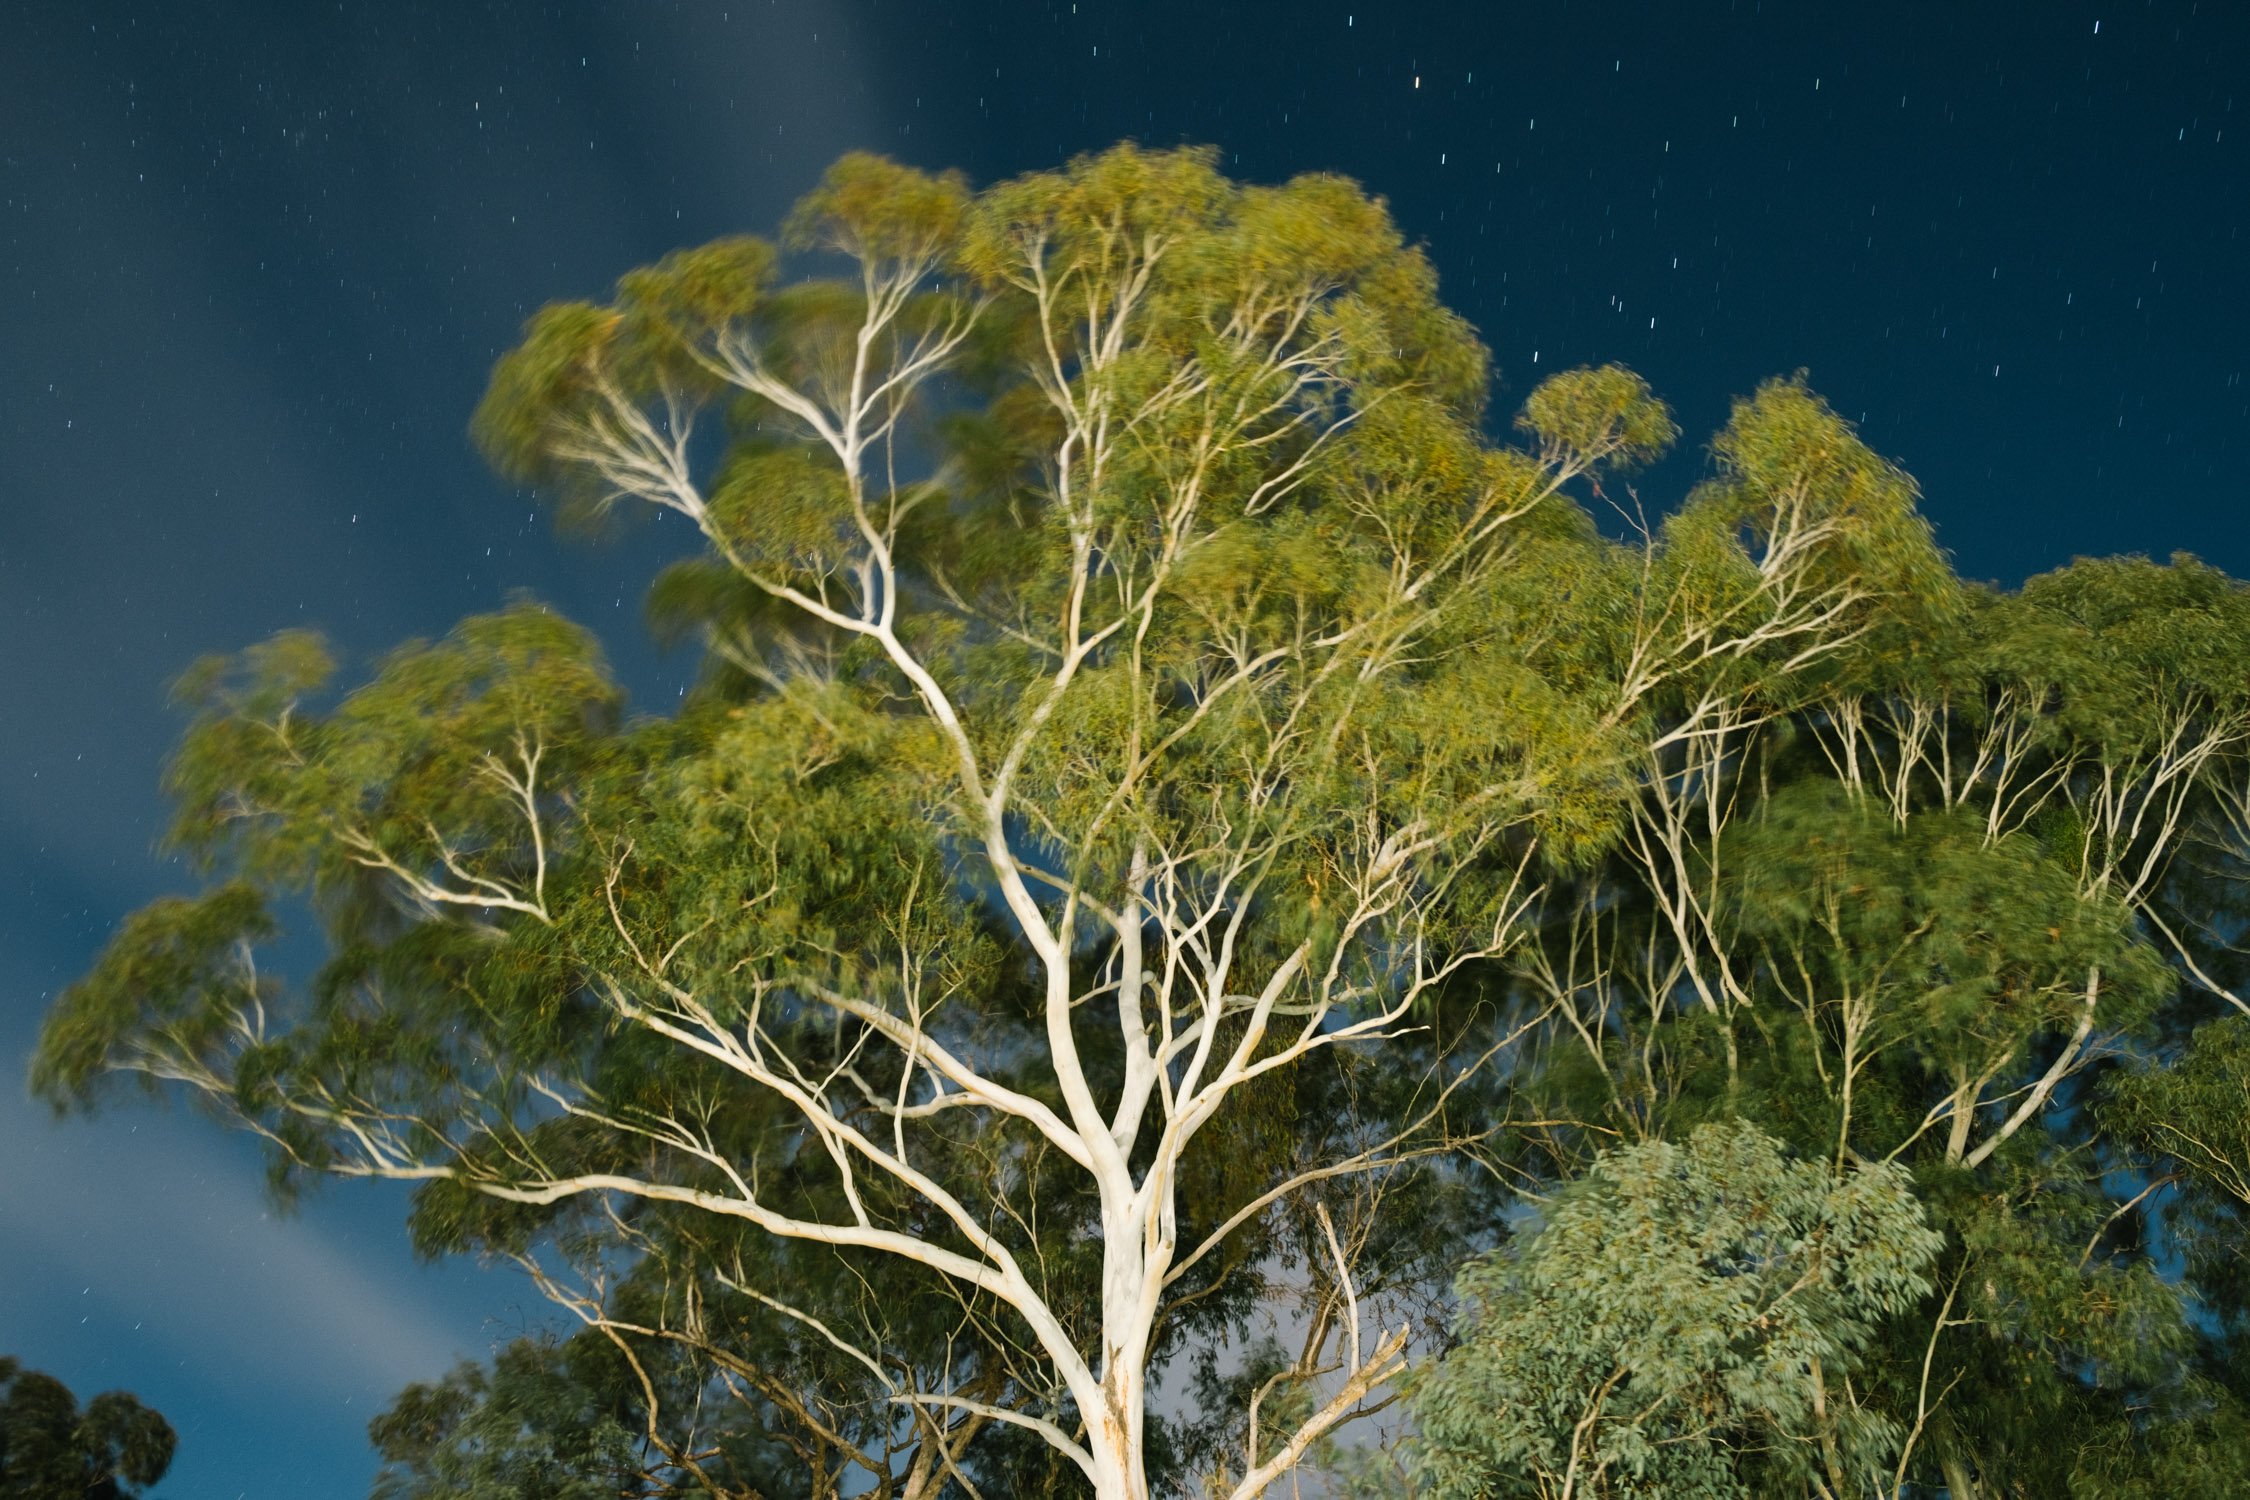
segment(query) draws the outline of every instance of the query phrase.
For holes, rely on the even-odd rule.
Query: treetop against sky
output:
[[[1798,1162],[1954,1153],[1980,1183],[2040,1158],[2132,1058],[2171,1062],[2231,969],[2225,788],[2234,760],[2164,694],[2227,681],[2232,585],[2215,570],[2068,558],[2185,549],[2241,574],[2225,483],[2244,417],[2235,77],[2243,17],[2212,5],[1975,13],[1910,3],[1872,26],[1738,5],[1292,13],[1093,2],[1031,14],[822,1],[814,5],[26,11],[5,54],[14,293],[0,439],[16,499],[0,538],[10,702],[0,863],[19,898],[0,930],[19,1068],[54,1002],[137,908],[204,889],[183,848],[151,855],[180,724],[165,687],[199,655],[311,630],[338,667],[302,710],[325,724],[404,640],[438,642],[524,591],[600,645],[539,644],[585,664],[587,720],[541,772],[618,788],[634,721],[757,690],[711,653],[782,618],[739,592],[680,512],[625,504],[596,544],[549,522],[593,496],[494,478],[463,426],[527,315],[557,299],[620,311],[619,271],[784,224],[791,201],[848,151],[961,174],[970,196],[1120,141],[1217,143],[1224,177],[1270,187],[1311,171],[1363,182],[1489,353],[1474,449],[1540,456],[1514,421],[1553,371],[1626,365],[1670,403],[1685,439],[1628,473],[1590,471],[1563,488],[1595,533],[1629,545],[1719,472],[1708,440],[1768,378],[1797,370],[1915,498],[1960,578],[2006,580],[2003,598],[1936,578],[1931,617],[1835,654],[1838,673],[1665,754],[1711,753],[1736,801],[1644,816],[1648,769],[1551,790],[1515,944],[1372,1065],[1260,1081],[1183,1197],[1229,1201],[1413,1120],[1411,1081],[1510,1034],[1469,1031],[1469,996],[1571,995],[1483,1071],[1510,1091],[1446,1098],[1444,1169],[1540,1192],[1590,1171],[1595,1138],[1527,1145],[1549,1117],[1684,1147],[1702,1120],[1749,1118]],[[2,1350],[82,1391],[133,1390],[183,1434],[163,1494],[355,1493],[374,1466],[463,1462],[517,1404],[547,1415],[494,1452],[562,1442],[585,1473],[649,1441],[633,1366],[513,1270],[413,1257],[408,1184],[355,1184],[270,1212],[258,1139],[134,1105],[60,1123],[23,1095],[0,1232]],[[2157,1126],[2235,1086],[2219,1032],[2073,1148],[2115,1168],[2092,1188],[2034,1174],[2062,1288],[2085,1251],[2185,1269],[2206,1307],[2225,1302],[2225,1256],[2139,1241],[2175,1224],[2217,1247],[2230,1217],[2224,1111],[2181,1138]],[[1531,1201],[1392,1174],[1381,1211],[1324,1200],[1363,1297],[1427,1350],[1454,1316],[1453,1271]],[[2025,1369],[2004,1359],[1955,1385],[1959,1297],[1935,1346],[1920,1438],[1911,1380],[1931,1342],[1886,1320],[1882,1353],[1823,1363],[1926,1477],[1957,1457],[1945,1428],[2115,1434],[2062,1386],[1979,1405]],[[1270,1309],[1233,1273],[1160,1335],[1168,1399],[1239,1419],[1257,1397],[1262,1449],[1307,1414],[1286,1370],[1318,1316]],[[706,500],[753,528],[820,511],[818,464],[726,445],[756,418],[708,406],[694,460]],[[917,420],[898,471],[964,505],[1017,461],[1019,408],[952,425]],[[707,1318],[760,1306],[710,1280],[827,1282],[744,1230],[742,1275],[708,1239],[674,1245],[669,1275],[605,1289],[609,1310],[692,1285]],[[1507,681],[1458,670],[1597,771],[1624,743],[1569,723],[1611,664],[1594,655]],[[888,1387],[823,1341],[836,1372],[795,1361],[779,1392],[851,1392],[857,1416],[747,1420],[771,1436],[816,1418],[875,1458],[936,1452],[869,1415]],[[909,517],[908,614],[929,610],[936,583],[1027,577],[989,546],[1016,518],[941,537],[925,504]],[[946,1343],[944,1284],[875,1281],[889,1307],[917,1309],[915,1386],[1016,1399],[959,1382],[1021,1329]],[[291,1022],[327,952],[320,913],[278,876],[261,889],[281,936],[254,954]],[[1208,561],[1182,593],[1259,565],[1359,589],[1370,548],[1311,535]],[[1034,1432],[989,1421],[963,1451],[1018,1493],[1078,1472]],[[2086,1440],[2068,1482],[2193,1488],[2139,1440]],[[983,413],[1011,377],[1004,329],[982,319],[938,406]],[[1163,1473],[1239,1470],[1247,1431],[1219,1421],[1164,1431]],[[2144,783],[2096,731],[2151,716],[2197,753]],[[993,963],[956,982],[1012,995],[1027,970],[989,893],[974,913]],[[2227,1449],[2223,1407],[2161,1402],[2180,1455]],[[1336,1260],[1309,1198],[1286,1227],[1303,1296]],[[1095,741],[1116,720],[1096,663],[1056,710]],[[2066,1478],[2016,1467],[2019,1442],[1947,1476],[2054,1491]],[[643,1364],[677,1414],[710,1344]],[[1813,1433],[1738,1405],[1720,1450]],[[866,727],[824,699],[804,742],[817,762]],[[1588,598],[1568,536],[1514,554]],[[1704,1019],[1687,1029],[1628,1024],[1666,982]],[[838,268],[776,239],[775,296]],[[1917,1202],[1958,1252],[1965,1209],[1917,1175]],[[1896,827],[1833,807],[1829,782],[1883,793]],[[805,1463],[782,1443],[728,1459],[776,1484]],[[1395,423],[1354,450],[1423,451],[1443,427]],[[1845,915],[1813,926],[1782,897],[1832,890]],[[2138,844],[2140,864],[2071,846],[2079,827]],[[1048,1153],[1037,1201],[1060,1206],[1077,1165]],[[1823,1031],[1820,1049],[1781,1049],[1775,1009]],[[790,1324],[769,1307],[740,1339],[779,1348]],[[1266,1225],[1202,1260],[1181,1285],[1265,1241]],[[878,844],[872,830],[824,856],[853,871]],[[803,1301],[836,1328],[861,1327],[854,1304]],[[1638,1441],[1598,1417],[1589,1454]],[[1898,902],[1857,916],[1878,869]],[[2051,1347],[2083,1367],[2091,1323]],[[467,654],[514,651],[491,625]],[[950,838],[942,869],[977,893]],[[1961,1266],[1940,1258],[1933,1313]],[[390,1403],[377,1453],[364,1418]]]

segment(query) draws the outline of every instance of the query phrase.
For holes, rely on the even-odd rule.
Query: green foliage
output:
[[[23,1368],[12,1358],[0,1357],[0,1489],[13,1500],[129,1500],[157,1483],[169,1469],[177,1444],[176,1434],[163,1417],[123,1391],[99,1394],[81,1409],[71,1390],[53,1377]]]
[[[1918,1051],[1922,1063],[2006,1055],[2043,1030],[2067,1025],[2080,1007],[2089,972],[2100,974],[2106,1013],[2119,1030],[2132,1030],[2171,989],[2174,975],[2119,901],[2080,897],[2075,872],[2025,834],[1993,839],[1977,819],[1937,810],[1900,823],[1829,784],[1779,792],[1753,820],[1732,831],[1718,855],[1732,871],[1733,929],[1746,949],[1760,955],[1779,994],[1808,1009],[1844,1009],[1857,1054],[1903,1045]]]
[[[243,961],[250,945],[272,938],[276,930],[256,889],[236,881],[194,898],[162,898],[132,915],[105,950],[94,970],[65,992],[32,1063],[32,1089],[57,1102],[92,1097],[140,1037],[163,1038],[164,1045],[191,1059],[226,1054],[237,1040],[232,1025],[244,1002],[261,1003],[274,993]],[[143,1072],[141,1082],[152,1088],[156,1079]]]
[[[481,448],[501,472],[520,479],[552,481],[568,475],[570,467],[551,452],[547,439],[556,421],[581,420],[596,398],[604,360],[616,343],[621,321],[616,314],[584,302],[549,304],[527,321],[521,343],[498,365],[477,410],[472,429]]]
[[[966,181],[958,172],[929,176],[870,153],[849,153],[828,170],[819,186],[796,206],[785,228],[785,236],[792,245],[829,249],[863,262],[939,263],[956,253],[971,209]]]
[[[2057,725],[2075,737],[2126,752],[2148,753],[2173,728],[2171,711],[2184,707],[2209,715],[2239,714],[2250,697],[2240,668],[2239,643],[2250,635],[2250,600],[2238,582],[2184,554],[2163,566],[2143,558],[2087,559],[2028,581],[2019,596],[2001,605],[2003,626],[1989,649],[2003,669],[2054,695]]]
[[[384,1467],[371,1493],[380,1500],[611,1500],[617,1497],[677,1493],[649,1470],[663,1466],[642,1437],[626,1425],[634,1413],[627,1368],[579,1339],[563,1345],[527,1338],[502,1348],[490,1369],[465,1363],[436,1383],[410,1385],[368,1429]]]
[[[1642,378],[1621,366],[1609,365],[1598,368],[1564,372],[1544,381],[1529,397],[1516,425],[1553,449],[1576,456],[1581,464],[1604,462],[1624,467],[1657,459],[1677,438],[1679,432],[1664,404],[1655,398]]]
[[[2185,1052],[2168,1066],[2145,1064],[2112,1077],[2104,1109],[2104,1123],[2156,1159],[2172,1165],[2240,1208],[2250,1208],[2250,1016],[2235,1014],[2199,1026]]]
[[[684,354],[714,332],[751,317],[767,302],[780,266],[773,246],[758,238],[741,235],[669,255],[655,265],[627,273],[616,285],[621,335],[651,356],[668,357],[665,368],[686,373]],[[537,345],[537,334],[527,338],[519,354]]]
[[[1738,1470],[1745,1457],[1800,1485],[1818,1461],[1823,1411],[1860,1364],[1879,1318],[1905,1310],[1931,1289],[1929,1270],[1943,1241],[1927,1225],[1903,1172],[1878,1165],[1841,1174],[1797,1160],[1752,1126],[1698,1128],[1681,1147],[1658,1141],[1597,1156],[1586,1177],[1562,1188],[1504,1250],[1472,1262],[1461,1274],[1459,1344],[1415,1382],[1422,1476],[1433,1496],[1664,1495],[1681,1499],[1751,1494]],[[1893,1456],[1902,1434],[1880,1419],[1861,1420],[1828,1435],[1844,1466],[1867,1472]]]

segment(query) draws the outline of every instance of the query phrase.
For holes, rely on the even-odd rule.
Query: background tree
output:
[[[176,1449],[176,1434],[163,1417],[123,1391],[98,1394],[81,1410],[74,1394],[53,1376],[25,1369],[13,1358],[0,1357],[0,1489],[17,1500],[126,1500],[160,1481],[169,1468]]]
[[[2248,598],[2240,585],[2185,558],[2081,562],[2008,595],[1927,580],[1902,609],[1820,663],[1725,662],[1672,683],[1628,832],[1611,856],[1549,894],[1539,941],[1517,951],[1520,980],[1563,1008],[1522,1080],[1558,1125],[1521,1139],[1521,1170],[1566,1181],[1611,1140],[1678,1139],[1705,1120],[1751,1119],[1807,1157],[1906,1165],[1946,1245],[1921,1305],[1882,1320],[1847,1405],[1923,1435],[1892,1489],[1945,1486],[1952,1494],[2116,1494],[2153,1483],[2217,1494],[2244,1482],[2234,1393],[2207,1372],[2232,1366],[2234,1335],[2194,1305],[2225,1297],[2224,1255],[2179,1254],[2234,1209],[2198,1186],[2183,1199],[2151,1100],[2168,1099],[2213,1143],[2239,1124],[2241,1099],[2223,1077],[2224,1027],[2183,1053],[2179,1043],[2232,994],[2240,930]],[[1842,444],[1826,479],[1808,471],[1802,491],[1912,492]],[[2087,1110],[2090,1085],[2128,1056],[2140,1059],[2110,1114]],[[1720,447],[1721,487],[1742,483],[1741,448]]]
[[[529,1336],[500,1349],[489,1370],[466,1362],[438,1382],[410,1385],[368,1430],[384,1466],[372,1492],[382,1500],[460,1500],[505,1495],[531,1500],[608,1500],[615,1496],[677,1494],[663,1450],[641,1440],[629,1374],[613,1350],[579,1338],[564,1344]],[[681,1434],[667,1446],[691,1450],[704,1446]]]

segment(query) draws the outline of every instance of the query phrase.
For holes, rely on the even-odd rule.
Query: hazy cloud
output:
[[[53,1140],[52,1128],[17,1104],[9,1135],[50,1134],[42,1149],[0,1153],[0,1257],[14,1289],[47,1288],[48,1306],[15,1308],[9,1322],[53,1317],[52,1288],[74,1279],[97,1308],[61,1310],[139,1328],[231,1384],[243,1381],[305,1396],[384,1400],[405,1382],[433,1377],[481,1343],[427,1307],[432,1289],[401,1273],[395,1240],[379,1258],[337,1234],[354,1205],[323,1202],[311,1213],[283,1218],[268,1206],[238,1155],[193,1138],[210,1127],[174,1112],[63,1127],[71,1139]],[[20,1295],[0,1291],[0,1307]]]

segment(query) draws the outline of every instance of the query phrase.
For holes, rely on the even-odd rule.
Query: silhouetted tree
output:
[[[159,1481],[168,1470],[176,1448],[176,1433],[162,1416],[127,1393],[115,1390],[95,1396],[81,1411],[76,1397],[59,1379],[23,1368],[15,1359],[0,1356],[0,1494],[11,1500],[125,1500]]]

